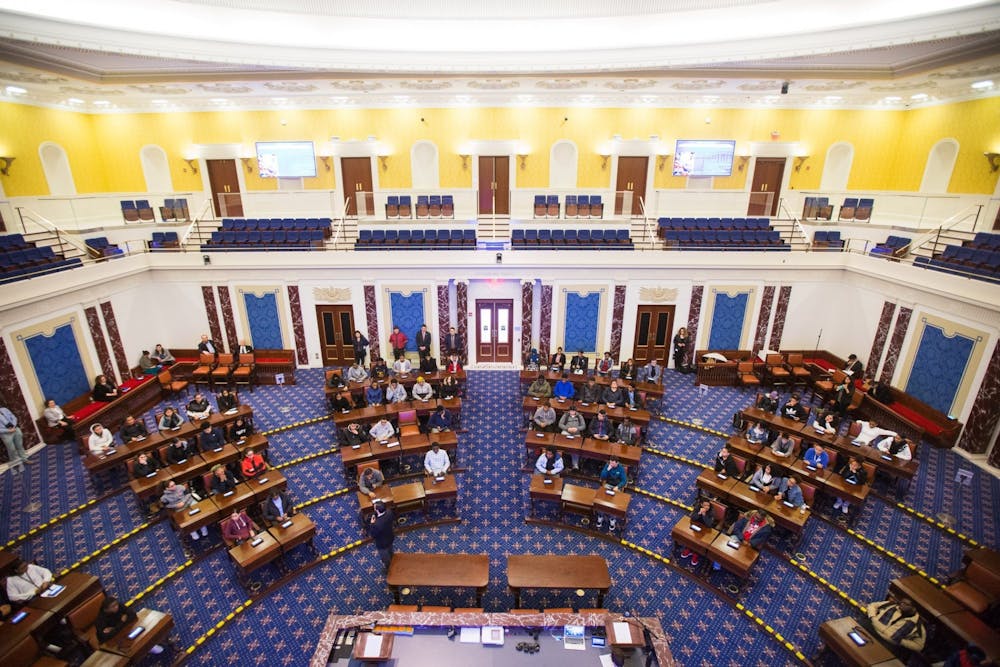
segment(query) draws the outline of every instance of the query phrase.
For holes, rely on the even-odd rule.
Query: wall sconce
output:
[[[387,162],[389,155],[377,155],[380,165],[380,166],[383,171],[387,170]]]
[[[610,153],[601,153],[599,154],[602,159],[602,170],[607,169],[608,163],[611,156]]]
[[[517,156],[519,161],[520,169],[523,170],[526,168],[526,161],[529,154],[518,154]]]
[[[331,171],[331,156],[321,155],[320,154],[319,158],[321,162],[322,162],[324,166],[326,171]]]
[[[740,163],[737,166],[738,171],[742,171],[745,169],[746,165],[750,158],[750,155],[740,155],[736,156]]]
[[[184,162],[186,163],[193,174],[198,174],[197,163],[197,158],[183,158]]]
[[[801,169],[804,163],[810,158],[809,154],[804,156],[796,156],[795,161],[794,168],[795,172],[800,172]]]
[[[1000,153],[992,152],[985,152],[984,154],[991,168],[991,173],[1000,170]],[[0,171],[0,173],[7,174],[6,167],[3,167]],[[13,160],[13,158],[0,158],[0,160]]]
[[[462,169],[467,171],[469,161],[471,156],[468,154],[460,154],[459,156],[462,160]]]
[[[252,162],[253,158],[249,157],[241,157],[240,159],[246,169],[247,173],[252,173],[253,169],[252,168]]]
[[[4,176],[8,176],[10,167],[13,162],[16,158],[14,157],[0,157],[0,173]]]
[[[659,171],[663,171],[663,170],[671,155],[670,153],[666,153],[657,155],[658,167],[657,167]]]

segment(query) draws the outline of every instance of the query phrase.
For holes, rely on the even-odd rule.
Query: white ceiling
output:
[[[405,3],[369,0],[0,0],[0,99],[102,112],[236,108],[295,108],[486,105],[557,106],[754,106],[889,107],[916,106],[1000,94],[1000,3],[969,0],[928,2],[924,0],[614,0],[435,0]],[[783,81],[790,81],[789,95],[779,94]]]

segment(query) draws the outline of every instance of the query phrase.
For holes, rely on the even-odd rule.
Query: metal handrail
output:
[[[191,235],[195,232],[200,238],[200,223],[206,216],[212,205],[211,199],[205,201],[203,208],[200,214],[196,215],[182,236],[180,243],[181,248],[184,248],[188,242]]]
[[[911,243],[904,247],[907,254],[922,248],[930,242],[933,241],[931,252],[932,257],[937,254],[941,233],[949,231],[967,220],[972,216],[972,228],[974,231],[983,208],[983,204],[972,204],[966,209],[955,214],[949,218],[942,222],[942,224],[934,230],[925,234],[923,238],[911,239]]]
[[[60,227],[40,214],[33,210],[23,206],[18,206],[14,208],[17,210],[23,234],[28,233],[25,223],[25,213],[26,211],[30,220],[45,230],[54,233],[59,247],[59,254],[65,254],[64,244],[71,246],[84,253],[85,257],[90,257],[90,252],[85,243],[81,243],[67,235]]]

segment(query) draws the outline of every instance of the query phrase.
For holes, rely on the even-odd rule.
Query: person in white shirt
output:
[[[892,456],[904,461],[908,461],[912,459],[912,450],[909,441],[903,438],[897,434],[892,437],[886,437],[877,442],[877,449],[887,455]]]
[[[430,384],[426,382],[423,376],[419,376],[411,391],[414,399],[425,401],[433,397],[434,391]]]
[[[393,365],[393,372],[398,375],[406,375],[412,372],[412,363],[404,356],[396,360]]]
[[[351,366],[347,373],[347,381],[354,382],[360,383],[365,381],[368,377],[368,373],[361,364],[357,363]]]
[[[113,436],[110,430],[105,430],[101,424],[97,423],[91,426],[91,434],[88,440],[89,451],[93,454],[100,455],[107,453],[113,447]]]
[[[861,430],[857,436],[852,440],[852,444],[863,445],[870,445],[872,441],[881,436],[896,436],[897,432],[886,429],[880,428],[875,420],[873,419],[868,421],[860,420],[857,423],[861,426]]]
[[[372,439],[379,441],[384,441],[393,437],[395,433],[395,430],[391,423],[384,416],[380,421],[373,426],[369,433]]]
[[[12,602],[23,603],[29,601],[49,587],[53,582],[53,576],[51,571],[43,567],[23,561],[18,561],[14,568],[14,574],[7,578],[6,588],[8,597]]]
[[[450,460],[447,453],[440,449],[439,443],[433,441],[431,450],[425,454],[424,465],[427,474],[435,477],[443,475],[447,473],[450,467]]]
[[[386,401],[389,403],[394,403],[405,402],[407,399],[407,394],[405,388],[394,379],[392,379],[386,390]]]
[[[549,475],[558,475],[564,470],[564,463],[561,456],[557,454],[551,449],[547,447],[537,459],[535,467],[537,473]]]

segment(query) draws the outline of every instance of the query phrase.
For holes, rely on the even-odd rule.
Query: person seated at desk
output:
[[[658,365],[658,360],[654,358],[639,370],[638,377],[638,382],[649,382],[655,384],[659,384],[662,376],[662,367]]]
[[[624,405],[627,401],[627,393],[623,388],[619,386],[617,379],[612,379],[608,387],[604,388],[601,398],[601,402],[605,404],[610,408]]]
[[[222,429],[217,427],[213,427],[210,422],[205,422],[202,426],[198,436],[198,447],[201,452],[219,451],[225,446],[225,438]]]
[[[6,590],[8,598],[12,603],[22,604],[30,601],[37,595],[47,590],[54,580],[52,572],[44,567],[18,559],[11,569],[14,573],[6,579]]]
[[[212,475],[211,482],[211,493],[221,495],[234,491],[237,488],[238,482],[234,474],[225,465],[217,464],[211,468]]]
[[[770,435],[768,431],[761,422],[753,422],[752,426],[746,431],[745,438],[749,443],[756,444],[764,443],[768,440]]]
[[[149,351],[144,349],[137,364],[144,375],[155,375],[159,373],[162,368],[158,363],[153,360]]]
[[[820,435],[837,435],[840,423],[836,414],[832,411],[820,410],[812,424],[813,429]]]
[[[235,392],[228,388],[224,388],[216,397],[217,405],[220,413],[227,414],[231,412],[235,412],[238,409],[239,403],[238,397]]]
[[[73,426],[73,420],[66,415],[62,408],[58,405],[54,399],[48,399],[43,410],[43,416],[49,429],[62,429],[62,439],[69,440],[75,439],[75,434]]]
[[[771,445],[770,450],[776,457],[786,458],[791,456],[794,448],[794,442],[786,433],[781,432]]]
[[[382,473],[378,468],[368,467],[360,475],[357,482],[359,491],[373,499],[376,495],[375,491],[384,484],[385,479]]]
[[[892,599],[868,604],[866,609],[867,617],[866,625],[885,641],[889,643],[893,651],[903,662],[909,659],[911,652],[921,652],[925,646],[927,635],[925,626],[913,601],[904,597],[897,602]]]
[[[576,436],[582,436],[586,429],[586,422],[584,417],[578,412],[574,406],[571,406],[567,412],[563,414],[558,423],[558,427],[562,435],[571,437]]]
[[[855,391],[855,385],[853,380],[849,377],[845,377],[842,382],[834,387],[834,395],[832,401],[832,409],[842,416],[846,415],[847,411],[853,400]]]
[[[581,388],[578,399],[583,405],[595,404],[599,402],[602,394],[602,388],[596,384],[595,378],[591,377],[587,381]]]
[[[365,402],[368,407],[381,405],[385,400],[385,393],[383,389],[380,385],[373,383],[368,386],[365,391]]]
[[[620,491],[624,489],[627,484],[627,476],[624,468],[620,463],[617,458],[612,457],[605,465],[600,474],[600,480],[604,487],[609,490]],[[597,511],[595,528],[600,531],[603,527],[604,521],[604,514]],[[616,517],[609,517],[608,529],[612,532],[617,529]]]
[[[578,351],[578,353],[571,358],[570,368],[571,372],[575,374],[584,374],[587,372],[589,365],[589,359],[584,355],[584,351],[582,349]]]
[[[564,469],[564,463],[562,457],[551,448],[545,448],[536,461],[535,468],[537,473],[554,476],[559,476]]]
[[[430,384],[426,382],[424,377],[421,374],[418,378],[411,391],[414,400],[427,401],[431,399],[434,395],[434,389]]]
[[[453,376],[447,374],[443,379],[438,391],[441,399],[446,400],[456,398],[459,394],[459,387],[457,382]]]
[[[419,360],[419,372],[427,375],[438,373],[438,368],[436,358],[431,356],[421,356]]]
[[[609,351],[606,351],[603,357],[597,362],[595,370],[598,375],[605,377],[609,377],[614,367],[614,362]]]
[[[405,388],[393,377],[388,386],[386,392],[386,401],[389,403],[398,403],[407,401],[408,397]]]
[[[816,469],[825,469],[829,464],[829,453],[825,449],[821,443],[814,443],[806,452],[803,458],[804,463],[809,467]]]
[[[278,524],[288,521],[290,517],[295,515],[295,510],[290,495],[286,492],[276,489],[272,489],[267,500],[265,501],[263,514],[265,519],[271,523]]]
[[[782,480],[779,491],[775,495],[775,499],[780,502],[786,502],[790,503],[796,508],[801,508],[805,503],[804,496],[798,479],[794,474]]]
[[[425,455],[424,462],[425,472],[430,476],[436,477],[445,475],[450,468],[450,460],[447,453],[441,449],[439,443],[432,441],[431,448]]]
[[[557,347],[557,351],[550,356],[549,363],[549,370],[554,371],[560,371],[566,366],[566,357],[562,347]]]
[[[239,416],[232,424],[229,428],[228,435],[229,442],[244,442],[248,437],[254,433],[254,429],[251,421],[243,416]]]
[[[330,409],[335,412],[340,412],[344,413],[349,412],[353,409],[354,405],[350,392],[344,391],[331,394],[329,398]]]
[[[396,359],[393,365],[393,374],[399,376],[406,376],[412,372],[412,365],[408,358],[401,356]]]
[[[587,432],[590,437],[598,440],[607,441],[616,439],[616,431],[614,425],[608,418],[604,409],[600,409],[594,418],[592,418],[588,426]],[[578,455],[571,454],[574,469],[578,469]]]
[[[327,381],[327,387],[337,389],[343,389],[347,387],[347,385],[339,371],[333,371],[330,375]]]
[[[455,374],[460,373],[463,369],[461,362],[457,354],[452,353],[449,358],[445,368],[445,371],[450,374]]]
[[[95,379],[95,384],[92,393],[93,400],[99,402],[110,402],[120,396],[117,386],[106,375],[102,374]]]
[[[908,461],[912,460],[912,448],[908,440],[897,434],[891,437],[887,437],[883,438],[876,443],[877,449],[887,455],[898,458],[903,461]]]
[[[192,400],[186,405],[186,413],[190,421],[207,419],[212,411],[212,408],[209,402],[202,393],[197,392]]]
[[[146,477],[155,474],[160,467],[159,463],[145,452],[138,456],[132,467],[134,476],[136,478]]]
[[[444,431],[451,431],[453,420],[451,413],[447,411],[444,405],[438,405],[428,419],[427,426],[428,430],[432,433],[436,433]]]
[[[389,370],[384,358],[379,357],[373,361],[370,373],[371,379],[375,382],[381,382],[386,380],[389,376]]]
[[[741,545],[743,541],[748,541],[751,547],[759,551],[766,542],[773,529],[774,521],[764,511],[753,509],[742,515],[734,524],[730,533]]]
[[[636,365],[633,358],[629,358],[628,360],[620,365],[618,377],[623,380],[631,382],[636,377],[637,371]]]
[[[113,436],[110,430],[104,429],[100,423],[95,423],[90,427],[91,434],[88,439],[88,446],[90,453],[98,456],[107,454],[114,446]]]
[[[353,422],[340,432],[340,438],[342,446],[351,447],[359,446],[369,441],[370,437],[366,428],[361,424],[357,422]]]
[[[368,374],[364,367],[359,363],[355,362],[348,370],[347,375],[348,382],[362,383],[368,379]]]
[[[552,396],[552,389],[550,385],[543,375],[539,374],[534,382],[529,387],[527,392],[528,396],[541,399],[542,398],[548,398]]]
[[[556,384],[553,390],[553,396],[558,399],[565,400],[571,400],[575,394],[575,389],[573,383],[568,378],[568,374],[563,372],[561,379]]]
[[[766,493],[774,493],[779,492],[783,479],[779,476],[775,475],[770,462],[763,465],[758,465],[749,483],[750,488],[755,488]]]
[[[184,463],[189,459],[196,454],[195,448],[187,439],[181,438],[174,438],[166,449],[165,458],[167,465],[172,465]]]
[[[625,405],[630,409],[645,409],[645,401],[641,392],[637,390],[632,386],[622,387],[625,394]]]
[[[187,486],[183,484],[179,484],[173,480],[168,480],[165,484],[160,498],[160,502],[163,507],[174,511],[186,508],[196,503],[197,501],[194,495],[190,493]],[[189,535],[192,541],[197,541],[200,536],[207,536],[208,532],[207,526],[201,528],[200,535],[198,530],[191,531]]]
[[[531,422],[531,427],[539,431],[550,431],[554,430],[554,425],[556,421],[556,413],[554,409],[547,401],[543,401],[535,410]]]
[[[691,525],[699,525],[709,529],[715,526],[716,521],[710,500],[701,500],[695,507],[689,516]],[[681,552],[680,557],[683,559],[691,558],[691,562],[692,566],[697,566],[700,561],[698,554],[694,554],[690,549],[685,547]]]
[[[739,470],[735,461],[731,455],[727,447],[723,446],[717,455],[714,462],[714,472],[723,474],[729,477],[735,477],[739,475]]]
[[[800,397],[798,393],[793,393],[780,412],[781,416],[798,421],[803,421],[806,416],[806,412],[804,408],[800,403]]]
[[[772,414],[776,413],[779,405],[778,401],[779,395],[777,391],[771,391],[770,393],[762,395],[758,401],[756,407],[761,410]]]
[[[136,420],[134,416],[130,415],[126,417],[119,433],[121,439],[124,444],[128,444],[132,442],[144,440],[149,434],[145,422],[141,420]]]
[[[868,482],[867,473],[862,466],[860,460],[855,457],[851,457],[846,465],[841,468],[838,474],[843,478],[846,483],[859,486],[863,486]],[[838,497],[834,504],[833,509],[840,509],[844,515],[848,514],[851,506],[850,503]]]
[[[150,356],[152,360],[164,367],[174,364],[176,360],[169,350],[165,348],[162,344],[156,344]]]
[[[387,417],[384,416],[370,429],[369,434],[372,439],[381,442],[390,440],[395,435],[396,431],[392,424]]]
[[[879,427],[875,418],[867,421],[859,419],[856,423],[860,425],[861,429],[857,436],[852,440],[852,444],[859,445],[871,445],[876,438],[887,436],[897,436],[897,432]]]
[[[167,407],[158,422],[158,428],[160,431],[173,430],[179,430],[183,423],[183,421],[174,407]]]
[[[231,515],[222,523],[222,531],[224,539],[229,543],[238,545],[262,531],[259,527],[244,511],[234,509]]]
[[[631,446],[638,445],[641,438],[641,430],[631,421],[630,417],[626,414],[617,430],[617,442]]]
[[[108,596],[103,600],[95,622],[97,641],[102,644],[112,640],[124,628],[137,622],[138,618],[135,612],[112,596]],[[153,656],[163,653],[164,647],[156,643],[149,651]]]
[[[525,366],[525,371],[538,371],[540,367],[540,357],[537,348],[532,347],[529,352],[526,359]]]
[[[201,334],[200,341],[197,347],[199,354],[207,354],[218,355],[221,349],[219,345],[206,334]]]
[[[254,477],[260,473],[264,472],[267,468],[264,458],[260,454],[256,453],[249,447],[245,452],[243,459],[241,461],[240,468],[244,478],[249,479]]]

